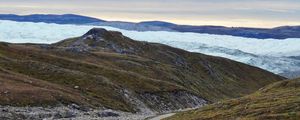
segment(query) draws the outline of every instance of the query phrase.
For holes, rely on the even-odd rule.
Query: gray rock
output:
[[[71,108],[79,110],[81,107],[79,105],[75,104],[71,104],[71,106],[70,104]]]
[[[0,111],[5,112],[9,112],[9,110],[7,109],[3,109]]]
[[[53,117],[53,119],[58,119],[63,118],[61,114],[59,113],[55,113]]]
[[[99,114],[98,112],[98,117],[116,117],[121,116],[119,114],[112,112],[100,112]]]
[[[71,118],[76,117],[76,113],[75,113],[71,111],[65,111],[67,112],[58,113],[60,114],[62,118]]]

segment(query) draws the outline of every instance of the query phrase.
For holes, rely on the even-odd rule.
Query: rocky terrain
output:
[[[155,114],[154,113],[150,114],[144,113],[134,113],[119,111],[101,108],[97,109],[83,110],[79,109],[77,105],[70,105],[68,106],[44,107],[16,107],[4,106],[0,107],[0,119],[3,120],[42,120],[46,119],[53,120],[51,119],[58,120],[83,120],[81,119],[88,120],[129,120],[127,119],[134,120],[140,120],[145,119],[149,117],[155,116]]]
[[[206,104],[216,102],[220,100],[239,97],[251,93],[268,84],[286,79],[282,77],[255,67],[223,58],[209,56],[202,54],[189,52],[179,49],[160,44],[135,41],[115,31],[109,31],[99,28],[94,28],[82,36],[68,39],[62,41],[54,44],[20,44],[0,43],[0,101],[2,118],[10,118],[11,115],[19,117],[21,119],[31,119],[30,114],[26,111],[33,111],[32,114],[40,113],[41,118],[52,118],[56,116],[67,117],[95,116],[99,117],[99,112],[110,109],[114,112],[103,113],[103,116],[134,116],[142,114],[143,117],[187,108],[200,107]],[[66,115],[57,115],[56,113],[61,110],[67,111]]]
[[[234,99],[223,101],[210,105],[204,107],[197,110],[188,111],[188,112],[179,113],[171,117],[165,120],[183,120],[181,119],[190,120],[204,120],[227,119],[236,119],[259,120],[277,120],[281,119],[290,120],[295,120],[299,119],[300,115],[300,79],[294,79],[292,80],[283,81],[274,83],[263,88],[254,93],[241,98]]]

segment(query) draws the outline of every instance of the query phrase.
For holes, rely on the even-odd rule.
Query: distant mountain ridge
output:
[[[189,32],[202,33],[222,35],[228,35],[244,37],[251,38],[265,39],[272,38],[277,39],[296,38],[300,38],[300,26],[283,26],[270,29],[266,28],[257,28],[235,27],[213,26],[203,26],[183,25],[179,25],[167,22],[159,21],[147,21],[136,23],[131,22],[113,21],[107,21],[95,18],[78,15],[73,14],[55,15],[49,14],[45,15],[41,14],[25,15],[24,16],[9,14],[0,14],[0,20],[9,20],[21,22],[41,22],[50,23],[65,24],[88,25],[86,24],[92,25],[96,25],[109,26],[127,30],[146,31],[168,31]]]
[[[21,15],[7,14],[1,14],[0,17],[1,20],[9,20],[21,22],[41,22],[48,23],[65,24],[84,24],[96,22],[104,22],[104,20],[102,20],[95,18],[83,16],[71,14],[58,15],[50,14],[36,14],[20,16]]]

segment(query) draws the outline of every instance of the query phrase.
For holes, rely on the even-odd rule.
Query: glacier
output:
[[[300,47],[300,38],[291,38],[282,40],[274,39],[263,39],[247,38],[224,35],[218,35],[182,32],[158,31],[134,31],[126,30],[105,26],[79,25],[63,25],[48,23],[41,23],[19,22],[0,20],[0,41],[14,43],[40,43],[51,44],[70,37],[76,37],[82,35],[92,28],[99,27],[111,30],[122,32],[122,34],[135,40],[151,42],[160,43],[193,52],[201,53],[210,55],[223,57],[261,68],[277,74],[300,71]]]

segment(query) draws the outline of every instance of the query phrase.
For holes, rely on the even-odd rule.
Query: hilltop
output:
[[[183,120],[181,119],[190,120],[207,120],[226,119],[230,119],[255,120],[260,119],[265,120],[269,119],[272,120],[277,119],[296,120],[300,115],[299,110],[300,112],[300,79],[293,79],[295,80],[290,80],[278,82],[272,84],[265,87],[250,95],[240,98],[229,100],[223,101],[210,105],[204,107],[200,109],[186,112],[178,114],[170,118],[167,118],[167,120]]]

